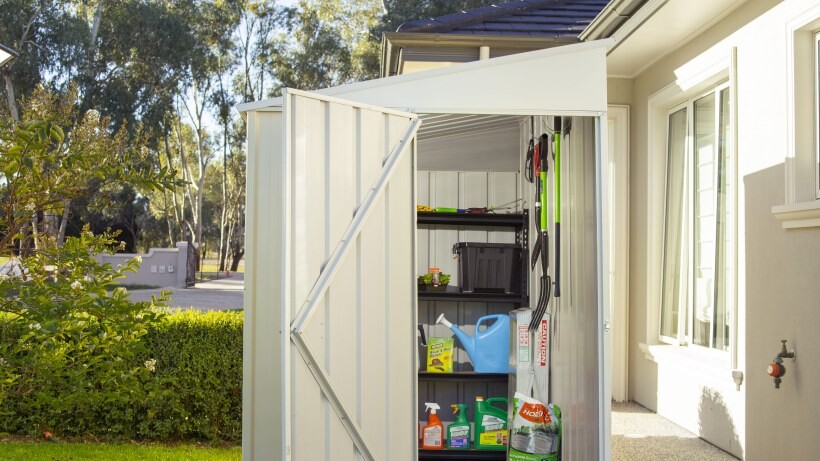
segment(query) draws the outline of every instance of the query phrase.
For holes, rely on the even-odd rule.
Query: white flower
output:
[[[78,290],[82,289],[82,283],[79,280],[72,282],[71,285],[70,285],[73,290]]]
[[[0,357],[0,367],[8,366],[10,364],[2,357]]]
[[[41,325],[38,323],[32,323],[34,324],[29,324],[29,329],[36,330],[37,330],[41,329]]]
[[[99,122],[100,118],[100,112],[94,109],[91,109],[86,112],[86,121],[91,123],[95,123]]]
[[[7,273],[0,273],[0,282],[6,281],[10,279],[10,278]]]
[[[132,258],[136,263],[140,264],[142,263],[142,259],[141,255],[137,255],[133,258]]]
[[[113,294],[116,296],[124,296],[127,294],[127,290],[123,287],[118,287],[114,290]]]
[[[46,265],[42,268],[47,272],[53,272],[57,270],[57,266],[55,265]]]
[[[25,209],[28,211],[32,212],[36,211],[36,206],[34,202],[29,202],[25,205]]]
[[[154,372],[156,368],[156,361],[155,359],[152,359],[145,361],[144,365],[150,372]]]

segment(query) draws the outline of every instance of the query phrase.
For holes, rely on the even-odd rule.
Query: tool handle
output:
[[[553,297],[556,298],[560,297],[560,271],[561,263],[560,265],[561,257],[560,244],[561,240],[560,223],[556,221],[555,225],[554,236],[553,238],[555,247],[554,250],[555,258],[554,265],[555,269],[554,274],[554,284]]]

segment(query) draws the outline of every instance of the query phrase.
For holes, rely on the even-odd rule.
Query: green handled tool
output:
[[[533,249],[532,264],[533,270],[538,259],[541,258],[542,273],[540,283],[539,298],[529,325],[529,331],[535,331],[547,309],[550,300],[551,282],[549,274],[549,242],[547,221],[548,209],[547,205],[548,185],[547,177],[550,148],[549,136],[545,134],[539,138],[538,151],[538,161],[533,163],[538,165],[538,181],[536,185],[536,211],[538,215],[536,222],[536,226],[538,234],[537,240]]]
[[[555,222],[554,237],[555,270],[554,271],[554,291],[553,296],[557,298],[560,297],[560,245],[561,241],[560,237],[561,203],[561,147],[562,121],[561,117],[555,117],[555,132],[553,136],[554,142],[554,166],[553,170],[554,180],[554,218]]]

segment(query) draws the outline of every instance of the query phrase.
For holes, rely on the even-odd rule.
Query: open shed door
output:
[[[282,108],[248,112],[248,180],[245,353],[243,397],[243,458],[247,460],[409,460],[415,457],[416,374],[415,321],[415,135],[421,122],[415,115],[290,89],[284,92]]]

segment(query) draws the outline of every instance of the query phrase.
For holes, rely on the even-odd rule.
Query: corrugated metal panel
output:
[[[597,212],[595,119],[574,117],[572,121],[572,132],[565,140],[562,161],[562,195],[565,199],[562,208],[562,297],[552,300],[554,330],[552,356],[551,399],[563,409],[563,455],[565,459],[604,460],[610,448],[604,445],[602,431],[609,431],[608,418],[601,409],[610,407],[603,386],[607,377],[602,374],[604,358],[601,353],[608,338],[604,333],[601,315],[603,311],[599,280],[599,247],[603,242],[598,237]]]
[[[284,113],[249,113],[249,139],[248,250],[249,254],[246,353],[243,453],[244,459],[351,460],[364,458],[385,459],[414,459],[415,445],[412,429],[415,419],[415,344],[416,302],[414,298],[415,226],[415,142],[410,138],[407,155],[391,154],[407,141],[415,116],[358,105],[299,92],[287,92]],[[335,274],[310,317],[303,315],[325,272]],[[381,195],[373,195],[394,157],[399,159]],[[359,234],[344,241],[364,213],[366,218]],[[295,318],[297,334],[290,343],[291,320]]]

